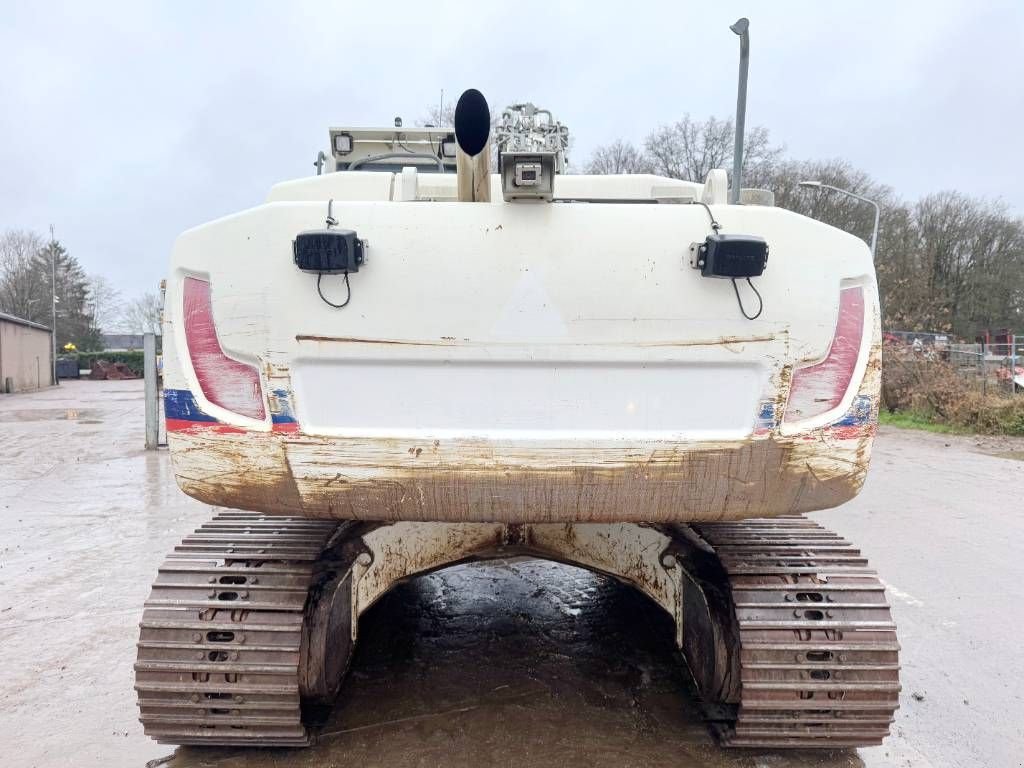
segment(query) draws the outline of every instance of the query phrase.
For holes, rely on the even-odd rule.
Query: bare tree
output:
[[[651,163],[638,148],[628,141],[616,140],[610,144],[599,146],[595,149],[586,167],[586,173],[593,174],[634,174],[651,172]]]
[[[88,295],[87,304],[94,328],[99,333],[113,329],[118,323],[122,315],[121,296],[120,292],[112,286],[107,278],[101,275],[89,275],[87,283]]]
[[[9,230],[0,237],[0,310],[36,322],[50,325],[50,286],[44,275],[35,267],[35,260],[45,247],[44,239],[33,231]]]
[[[817,181],[859,194],[879,202],[886,215],[898,204],[890,188],[874,180],[866,173],[841,160],[825,161],[785,161],[776,164],[765,185],[774,192],[776,205],[828,223],[870,241],[875,216],[872,207],[851,197],[824,190],[800,187],[799,182],[807,180]]]
[[[929,305],[945,312],[950,330],[968,337],[980,329],[1019,323],[1019,306],[1014,303],[1024,279],[1024,221],[1010,217],[1002,204],[968,197],[958,192],[947,191],[925,196],[914,207],[913,230],[916,236],[918,279],[927,284]]]
[[[876,257],[876,273],[882,300],[883,324],[886,328],[915,331],[953,332],[969,339],[981,328],[1018,327],[1023,318],[1019,311],[1024,279],[1024,221],[1009,215],[1004,205],[950,191],[928,195],[911,206],[899,200],[891,189],[840,159],[826,162],[780,162],[769,185],[776,195],[776,204],[846,230],[868,241],[873,227],[873,208],[843,195],[799,187],[800,180],[816,180],[857,193],[881,203],[882,211]]]
[[[160,299],[154,294],[146,293],[128,304],[124,311],[121,326],[130,333],[145,333],[150,332],[159,333],[162,314]]]
[[[454,116],[456,101],[457,100],[453,99],[442,105],[439,103],[429,108],[425,117],[420,118],[417,122],[420,126],[452,127],[454,124]]]
[[[731,173],[735,134],[733,120],[711,117],[703,121],[693,119],[686,115],[674,124],[659,127],[645,138],[644,149],[655,174],[675,178],[702,182],[711,170],[722,167]],[[756,125],[748,130],[745,137],[742,168],[744,174],[743,185],[748,187],[763,186],[784,149],[771,144],[768,129]]]

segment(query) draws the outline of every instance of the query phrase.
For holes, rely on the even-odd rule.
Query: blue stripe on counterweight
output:
[[[867,424],[872,421],[872,402],[870,397],[864,396],[858,396],[854,400],[850,408],[839,421],[833,423],[834,426],[859,426]]]
[[[201,422],[207,422],[216,423],[217,419],[201,411],[191,391],[175,389],[165,389],[164,394],[165,418]]]
[[[273,394],[278,404],[280,411],[277,413],[271,412],[272,422],[275,424],[286,424],[297,423],[293,410],[291,400],[291,394],[289,390],[279,389],[273,390]]]

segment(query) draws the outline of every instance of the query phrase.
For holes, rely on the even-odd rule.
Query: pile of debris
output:
[[[122,362],[109,362],[105,360],[98,360],[93,362],[88,379],[95,380],[113,380],[132,379],[139,378],[129,367],[128,365]]]

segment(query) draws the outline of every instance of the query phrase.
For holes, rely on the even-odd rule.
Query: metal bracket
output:
[[[707,251],[706,243],[702,242],[693,242],[689,247],[690,258],[689,263],[690,267],[696,269],[702,269],[705,264],[704,257]]]

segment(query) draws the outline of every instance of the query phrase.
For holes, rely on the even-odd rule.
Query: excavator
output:
[[[511,105],[494,124],[484,95],[468,89],[458,101],[452,127],[332,128],[315,175],[276,184],[262,205],[189,229],[176,240],[165,286],[163,401],[173,475],[183,492],[221,510],[174,548],[160,568],[141,621],[135,684],[144,731],[163,744],[308,746],[339,695],[359,632],[359,617],[394,586],[422,574],[467,561],[527,555],[580,566],[639,589],[673,618],[679,659],[693,677],[710,730],[724,747],[841,748],[880,744],[899,704],[899,647],[883,584],[853,543],[804,516],[851,500],[864,483],[877,421],[880,381],[879,301],[872,255],[863,240],[774,205],[770,191],[741,188],[742,120],[732,178],[721,168],[694,182],[651,175],[583,175],[570,173],[568,128],[531,104]]]

